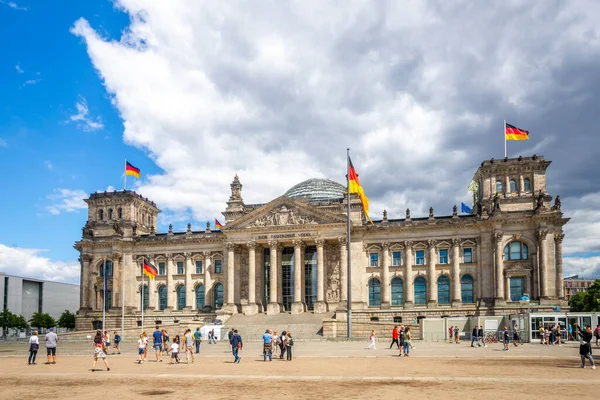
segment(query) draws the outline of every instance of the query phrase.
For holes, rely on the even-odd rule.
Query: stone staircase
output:
[[[291,331],[295,341],[323,341],[328,340],[322,336],[323,320],[332,318],[334,313],[330,313],[318,314],[308,313],[292,315],[288,313],[284,313],[276,315],[257,314],[251,316],[239,314],[235,314],[228,319],[223,326],[224,336],[232,328],[237,329],[242,336],[244,341],[251,342],[261,341],[266,329],[269,328],[275,331],[279,334],[283,331]]]

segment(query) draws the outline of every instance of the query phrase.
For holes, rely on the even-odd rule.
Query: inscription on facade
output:
[[[262,240],[277,239],[300,238],[311,237],[316,236],[316,232],[303,232],[299,233],[291,233],[277,234],[259,235],[255,236],[255,240]]]

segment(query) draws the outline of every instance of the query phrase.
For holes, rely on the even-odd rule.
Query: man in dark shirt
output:
[[[478,327],[477,325],[473,328],[472,332],[472,336],[471,347],[475,347],[473,343],[477,343],[477,347],[480,347],[480,344],[478,338]]]
[[[503,333],[503,337],[504,351],[509,351],[509,332],[507,327],[505,326],[504,325]]]
[[[163,338],[163,334],[160,329],[159,326],[156,326],[156,330],[152,333],[153,338],[154,348],[157,362],[162,362],[162,350]]]
[[[477,336],[478,336],[479,341],[482,342],[484,347],[487,347],[487,345],[485,342],[483,326],[480,326],[478,330]]]
[[[237,330],[233,330],[233,333],[230,340],[230,344],[232,349],[232,353],[234,357],[234,363],[239,363],[241,359],[238,354],[239,350],[241,350],[243,346],[242,339]]]
[[[228,339],[231,345],[231,342],[231,341],[234,334],[234,328],[230,328],[232,329],[228,332]],[[230,350],[232,350],[231,346],[230,344]]]

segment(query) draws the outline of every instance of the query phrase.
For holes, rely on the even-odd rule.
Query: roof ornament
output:
[[[434,218],[434,212],[433,207],[430,207],[429,212],[429,218],[432,219]]]
[[[386,209],[384,209],[383,212],[383,221],[386,222],[388,221],[388,214]]]
[[[168,234],[173,235],[173,226],[174,225],[170,224],[169,223]]]
[[[192,232],[191,225],[191,223],[188,223],[187,225],[187,229],[186,233],[189,234],[193,233]]]

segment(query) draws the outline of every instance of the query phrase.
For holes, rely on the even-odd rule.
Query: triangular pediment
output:
[[[227,224],[226,231],[241,229],[256,229],[274,227],[280,227],[311,226],[323,224],[334,224],[346,222],[346,216],[327,211],[310,204],[308,199],[296,199],[282,196]]]

